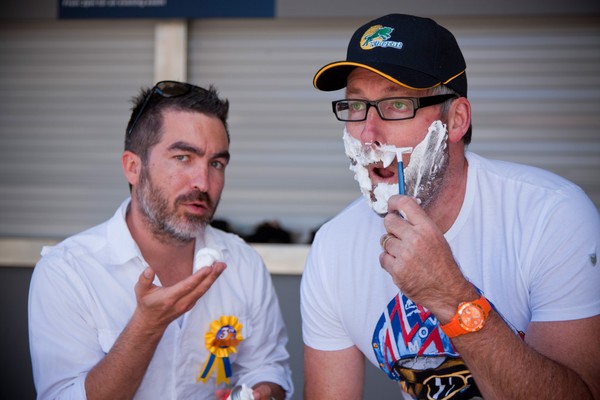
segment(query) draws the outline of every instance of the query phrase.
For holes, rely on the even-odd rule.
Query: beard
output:
[[[173,206],[169,206],[168,197],[164,190],[153,183],[151,176],[143,166],[140,175],[138,188],[135,192],[135,196],[138,202],[140,212],[154,236],[163,242],[174,242],[185,243],[195,239],[211,221],[217,206],[212,201],[207,193],[196,190],[177,197],[174,202]],[[206,215],[199,215],[184,213],[178,213],[177,209],[179,204],[194,201],[203,201],[207,206],[208,211]]]
[[[426,209],[434,203],[445,184],[449,161],[449,150],[446,142],[447,134],[445,125],[440,121],[435,121],[431,125],[425,138],[412,151],[409,164],[404,170],[405,180],[405,193],[420,200],[421,206]],[[372,163],[382,162],[384,167],[389,166],[395,157],[396,147],[390,145],[364,146],[344,129],[344,142],[346,154],[351,160],[350,168],[355,174],[355,180],[358,181],[361,192],[366,199],[370,207],[379,215],[383,216],[387,214],[388,210],[387,202],[390,197],[399,193],[398,183],[373,183],[370,178],[368,168]]]

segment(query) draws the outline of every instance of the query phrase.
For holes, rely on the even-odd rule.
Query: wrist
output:
[[[125,328],[131,335],[142,338],[145,340],[160,340],[162,337],[168,325],[163,324],[151,323],[145,315],[137,308]]]
[[[481,294],[479,292],[473,285],[469,284],[468,287],[464,288],[453,295],[445,298],[443,303],[436,308],[435,309],[429,308],[430,311],[434,313],[440,325],[448,324],[455,316],[458,308],[461,303],[474,301],[480,298]]]
[[[483,328],[487,320],[492,309],[491,305],[483,295],[480,295],[477,300],[461,302],[458,306],[455,313],[449,322],[440,325],[441,330],[450,338],[453,338],[462,335],[477,332]]]

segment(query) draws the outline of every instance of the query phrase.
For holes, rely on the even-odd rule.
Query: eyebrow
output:
[[[202,149],[183,141],[177,141],[170,145],[167,150],[171,151],[176,150],[189,152],[201,157],[205,155],[206,151]],[[229,161],[231,156],[228,150],[221,152],[217,153],[211,158],[223,158]]]

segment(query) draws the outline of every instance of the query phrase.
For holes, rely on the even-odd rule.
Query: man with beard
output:
[[[359,28],[350,40],[346,60],[325,65],[314,77],[314,87],[327,91],[345,88],[345,99],[333,102],[335,117],[345,122],[344,145],[364,197],[356,201],[317,231],[300,286],[305,350],[305,394],[308,399],[363,399],[365,357],[400,385],[403,398],[432,399],[585,399],[600,398],[600,315],[600,270],[596,255],[600,242],[600,218],[596,208],[579,187],[553,174],[527,166],[485,159],[465,149],[471,139],[471,108],[467,96],[466,64],[453,34],[429,19],[397,14],[380,17]]]
[[[164,81],[137,96],[127,129],[122,164],[132,194],[109,221],[42,251],[43,256],[35,268],[30,289],[30,341],[34,378],[39,398],[138,399],[213,399],[222,397],[231,384],[252,386],[255,399],[283,399],[293,394],[286,348],[287,335],[270,277],[259,255],[237,236],[220,231],[209,225],[218,204],[224,184],[225,170],[229,161],[228,102],[219,98],[214,88],[205,89],[182,82]]]

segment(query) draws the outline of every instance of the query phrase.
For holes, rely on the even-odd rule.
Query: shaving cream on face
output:
[[[210,266],[214,263],[218,261],[222,261],[223,256],[219,250],[205,247],[201,249],[196,253],[194,261],[193,272],[195,272],[201,268],[206,266]]]
[[[374,185],[369,176],[368,167],[372,163],[382,162],[384,168],[388,167],[397,156],[398,150],[405,149],[390,145],[363,144],[357,139],[351,136],[344,127],[343,140],[346,154],[351,160],[350,170],[354,172],[354,178],[359,184],[361,192],[372,209],[378,214],[387,214],[387,202],[391,196],[399,193],[399,184],[379,183]],[[431,186],[428,180],[433,175],[433,179],[440,174],[429,174],[423,172],[423,165],[437,173],[443,170],[442,165],[448,158],[439,155],[440,153],[447,154],[445,142],[447,137],[446,126],[439,121],[434,121],[429,128],[428,133],[423,140],[413,150],[408,164],[404,171],[405,175],[406,193],[415,197],[419,197],[422,187]],[[431,146],[432,138],[435,138],[436,146]]]
[[[405,178],[407,189],[406,193],[420,200],[423,207],[430,203],[435,196],[436,192],[441,188],[441,184],[448,162],[447,137],[447,132],[446,125],[439,121],[434,121],[430,126],[427,134],[423,140],[414,148],[410,158],[410,162],[408,166],[405,170]]]
[[[351,136],[344,127],[343,140],[346,154],[351,160],[350,170],[354,172],[354,179],[358,182],[361,192],[368,202],[371,207],[376,213],[381,214],[387,213],[387,200],[394,194],[398,194],[398,184],[379,183],[374,188],[369,175],[368,166],[373,163],[382,162],[384,168],[389,166],[396,157],[396,146],[388,145],[362,144],[359,140]]]

